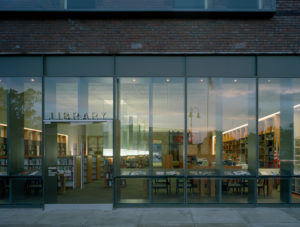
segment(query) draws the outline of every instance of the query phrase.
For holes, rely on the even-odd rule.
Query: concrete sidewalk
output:
[[[205,227],[216,226],[245,227],[243,226],[272,227],[300,227],[300,208],[120,208],[113,210],[49,210],[44,211],[41,209],[0,209],[0,226],[120,226],[124,227],[135,226],[139,227],[162,226],[178,226],[182,227],[197,226]]]

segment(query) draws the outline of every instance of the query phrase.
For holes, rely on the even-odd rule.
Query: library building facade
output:
[[[108,204],[113,207],[148,206],[300,206],[300,44],[299,40],[300,2],[296,0],[197,0],[138,0],[25,0],[0,0],[0,144],[0,207],[37,207],[71,204],[93,206]]]

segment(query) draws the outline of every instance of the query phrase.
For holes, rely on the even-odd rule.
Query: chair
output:
[[[260,179],[259,181],[258,179],[257,187],[258,191],[258,195],[260,191],[263,190],[263,194],[265,197],[265,185],[266,183],[264,179]]]
[[[235,191],[240,193],[241,195],[242,193],[242,189],[243,187],[242,182],[241,182],[237,180],[232,180],[228,182],[227,189],[228,193],[229,192],[231,188],[234,193]]]

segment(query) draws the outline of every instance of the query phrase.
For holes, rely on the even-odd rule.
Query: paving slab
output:
[[[121,208],[112,210],[77,210],[65,210],[61,209],[57,210],[27,209],[0,209],[0,226],[19,227],[28,226],[33,227],[37,226],[48,227],[56,226],[71,227],[83,226],[120,227],[174,227],[261,227],[300,227],[300,208]]]
[[[218,208],[190,208],[192,215],[195,222],[200,224],[204,223],[209,224],[246,224],[245,220],[244,220],[238,212],[237,209],[225,208],[222,209]]]
[[[156,226],[162,224],[162,222],[166,225],[179,225],[183,226],[187,224],[194,224],[190,210],[187,208],[150,208],[146,209],[143,209],[142,217],[141,217],[139,225],[140,224],[147,225],[156,224]]]
[[[261,223],[269,224],[272,223],[276,224],[283,223],[296,223],[299,221],[279,208],[240,208],[242,209],[238,209],[238,212],[243,219],[248,223],[254,224]]]
[[[291,216],[299,221],[300,221],[300,208],[281,208],[281,210]]]

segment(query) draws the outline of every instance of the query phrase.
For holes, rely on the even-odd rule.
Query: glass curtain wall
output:
[[[298,130],[298,111],[300,104],[299,86],[300,80],[285,78],[280,79],[232,78],[187,78],[187,104],[186,158],[185,160],[184,113],[184,78],[179,78],[120,78],[121,130],[122,152],[133,149],[142,152],[121,157],[121,163],[122,174],[118,178],[120,182],[120,199],[118,203],[239,203],[299,203],[299,190],[300,142]],[[139,149],[137,144],[145,144],[146,149]],[[139,135],[145,125],[145,137]],[[187,170],[185,175],[185,163]]]
[[[113,78],[60,77],[54,78],[46,77],[44,81],[46,90],[42,91],[42,78],[34,77],[0,77],[0,204],[42,205],[43,201],[42,192],[45,184],[45,203],[111,203],[113,196],[113,178],[117,178],[116,191],[117,203],[262,203],[300,203],[300,78],[187,78],[186,83],[183,77],[120,78],[119,90],[120,118],[120,154],[119,158],[120,172],[118,176],[113,176]],[[42,95],[44,91],[44,126],[42,122]],[[42,164],[44,143],[46,158]],[[43,165],[45,172],[43,181]]]
[[[43,190],[42,175],[42,87],[41,78],[31,77],[0,77],[0,204],[29,204],[42,205],[42,192]]]

